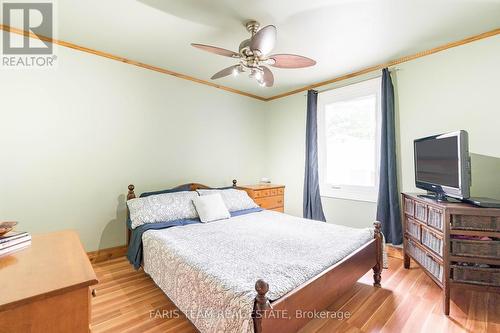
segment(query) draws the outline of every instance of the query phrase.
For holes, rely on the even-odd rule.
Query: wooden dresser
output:
[[[280,212],[284,212],[284,185],[262,184],[255,185],[250,185],[238,186],[239,189],[245,190],[252,199],[262,208],[276,211]]]
[[[98,282],[92,267],[76,233],[72,231],[63,231],[53,233],[33,236],[31,246],[7,256],[0,257],[0,272],[1,280],[0,303],[0,333],[27,332],[89,332],[90,318],[91,295],[90,286]]]
[[[403,194],[404,260],[404,268],[410,268],[410,257],[422,267],[425,273],[431,277],[444,291],[443,312],[449,315],[450,287],[473,289],[496,292],[500,291],[500,209],[479,208],[465,203],[459,203],[439,202],[412,194]]]

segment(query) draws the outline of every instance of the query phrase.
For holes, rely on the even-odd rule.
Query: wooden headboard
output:
[[[190,191],[194,191],[198,189],[211,189],[213,188],[199,183],[188,183],[172,188],[173,189],[184,188],[188,186],[189,186]],[[136,187],[132,184],[128,185],[127,201],[136,198],[136,195],[134,191]],[[130,240],[131,232],[127,225],[127,241],[126,245],[128,245]],[[232,182],[232,186],[235,187],[237,186],[237,181],[235,178]],[[129,216],[129,211],[127,206],[127,221]]]

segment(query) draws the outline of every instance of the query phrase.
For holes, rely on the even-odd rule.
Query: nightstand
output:
[[[0,332],[61,332],[88,333],[91,313],[91,286],[97,284],[98,280],[76,232],[72,231],[61,231],[40,235],[34,235],[30,246],[15,253],[0,258],[0,265],[2,290],[0,294]]]
[[[268,184],[257,184],[255,185],[248,185],[238,186],[239,189],[245,190],[248,194],[260,207],[265,209],[272,210],[280,212],[284,212],[284,193],[285,187],[284,185]]]

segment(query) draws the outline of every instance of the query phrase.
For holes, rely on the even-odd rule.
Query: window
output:
[[[380,136],[381,93],[381,78],[376,78],[336,89],[320,93],[318,100],[318,135],[320,192],[322,196],[376,202],[378,191]]]

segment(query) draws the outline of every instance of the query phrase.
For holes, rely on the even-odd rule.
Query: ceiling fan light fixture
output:
[[[255,76],[255,77],[260,83],[261,79],[262,81],[263,75],[261,71],[256,71]]]
[[[248,72],[250,78],[254,78],[261,86],[270,87],[274,86],[274,75],[266,65],[281,68],[301,68],[313,66],[317,63],[312,59],[298,55],[292,54],[269,54],[275,46],[277,34],[277,30],[274,25],[270,25],[260,28],[260,24],[255,21],[249,21],[246,25],[247,30],[252,35],[247,39],[240,43],[238,53],[218,47],[202,44],[191,43],[192,46],[205,51],[224,56],[239,59],[239,64],[223,69],[212,76],[211,79],[217,79],[231,75],[236,76],[242,73]]]
[[[269,58],[263,61],[263,62],[267,64],[267,65],[271,65],[271,66],[275,64],[276,62],[277,61],[273,58]]]

